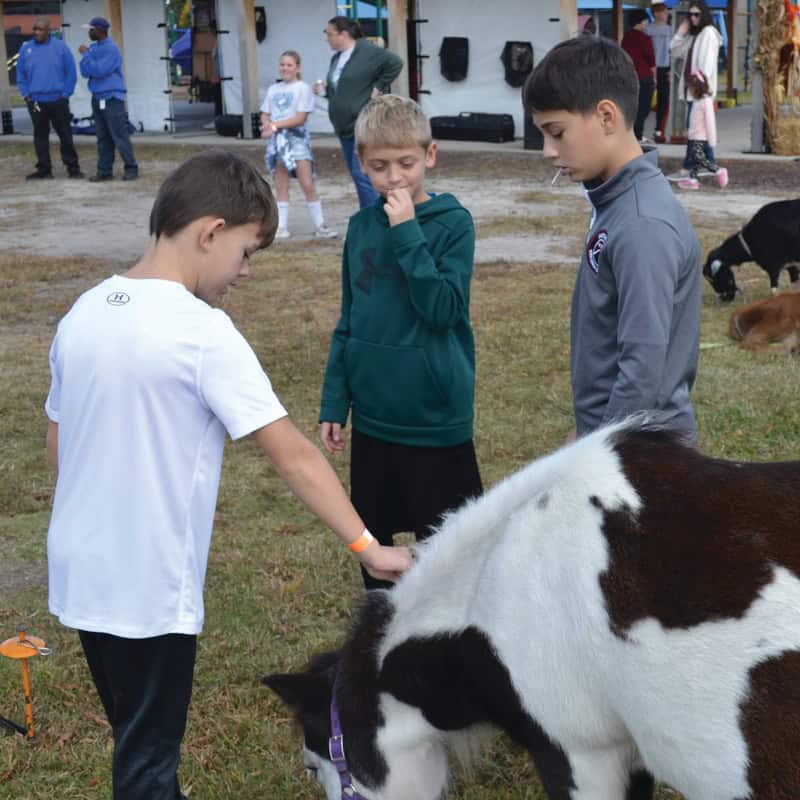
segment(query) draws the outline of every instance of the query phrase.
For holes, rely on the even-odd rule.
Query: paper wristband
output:
[[[360,553],[368,547],[375,539],[373,535],[366,529],[359,538],[348,544],[349,549],[356,554]]]

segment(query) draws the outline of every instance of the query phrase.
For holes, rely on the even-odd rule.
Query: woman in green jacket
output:
[[[326,94],[329,103],[328,108],[329,118],[340,141],[343,153],[355,186],[361,208],[374,204],[378,196],[368,178],[361,170],[354,144],[354,125],[359,112],[375,94],[389,92],[391,83],[399,74],[403,66],[402,59],[387,49],[376,46],[363,37],[358,22],[343,16],[337,16],[329,20],[324,32],[329,44],[335,53],[331,60],[325,85],[314,84],[314,92]]]

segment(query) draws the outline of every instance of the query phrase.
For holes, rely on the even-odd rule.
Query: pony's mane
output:
[[[681,442],[680,435],[666,428],[658,415],[641,413],[600,429],[530,463],[492,487],[482,496],[471,500],[444,517],[435,534],[417,547],[417,563],[398,583],[392,593],[393,605],[408,611],[419,603],[420,611],[448,577],[457,574],[465,583],[473,582],[477,594],[482,565],[496,547],[497,537],[507,525],[508,519],[532,503],[546,504],[552,499],[597,483],[597,477],[609,472],[618,473],[622,468],[619,451],[622,446],[644,440],[651,442]],[[627,496],[606,498],[609,505],[624,503],[632,509],[638,508],[638,498]]]

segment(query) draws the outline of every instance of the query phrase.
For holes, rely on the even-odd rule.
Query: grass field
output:
[[[254,445],[247,441],[228,446],[206,589],[206,627],[200,639],[195,684],[181,774],[186,794],[204,800],[319,797],[318,788],[303,776],[297,733],[282,706],[258,683],[262,674],[301,666],[312,652],[339,643],[361,585],[353,559],[285,490]],[[16,256],[6,251],[0,255],[0,371],[0,640],[13,635],[19,622],[46,639],[54,654],[32,661],[37,739],[33,742],[0,733],[0,798],[94,800],[110,796],[109,765],[112,742],[74,633],[61,628],[47,613],[44,558],[52,479],[44,458],[44,401],[48,386],[48,348],[57,322],[78,294],[111,272],[101,261]],[[476,268],[472,309],[478,356],[476,443],[484,481],[488,486],[525,462],[558,446],[572,423],[568,374],[568,309],[574,270],[555,263],[511,264],[500,261]],[[315,437],[320,383],[330,332],[338,315],[339,263],[332,251],[290,243],[257,256],[252,277],[229,296],[227,309],[254,347],[297,426]],[[778,348],[762,356],[745,353],[728,343],[725,333],[729,311],[704,288],[701,364],[694,398],[699,419],[701,448],[708,453],[735,459],[772,460],[796,458],[800,418],[800,370]],[[533,800],[544,797],[524,756],[498,737],[469,779],[457,778],[454,796],[463,800]],[[0,663],[0,715],[22,720],[24,713],[18,664],[3,659]],[[738,272],[753,300],[767,293],[767,278],[755,267]],[[719,234],[700,229],[705,250]],[[337,462],[344,480],[347,457]],[[660,800],[676,795],[663,787]]]

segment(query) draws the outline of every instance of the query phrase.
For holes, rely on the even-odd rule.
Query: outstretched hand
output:
[[[361,563],[369,574],[378,580],[397,581],[401,574],[410,568],[414,562],[410,549],[404,546],[385,546],[374,540],[359,556]]]

